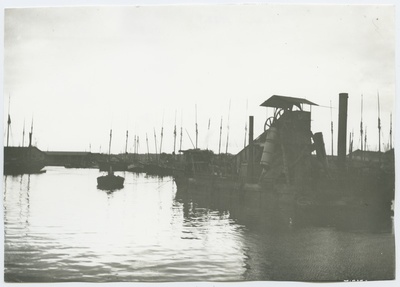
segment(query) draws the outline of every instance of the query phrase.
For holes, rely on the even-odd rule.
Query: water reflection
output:
[[[144,281],[243,280],[246,267],[246,257],[243,247],[244,234],[241,226],[234,222],[227,211],[221,212],[198,206],[192,202],[180,202],[175,200],[176,188],[172,178],[146,177],[142,175],[127,173],[123,175],[126,181],[123,189],[112,192],[105,192],[96,188],[97,170],[51,168],[44,174],[16,177],[4,177],[5,267],[5,280],[11,282],[41,282],[86,281],[100,282],[117,281]]]
[[[171,177],[158,178],[131,173],[120,173],[125,179],[124,189],[108,192],[96,188],[97,170],[50,168],[45,174],[4,177],[5,280],[9,282],[54,282],[77,281],[98,282],[121,281],[222,281],[267,280],[327,281],[392,279],[394,275],[394,238],[391,228],[390,214],[373,212],[369,209],[364,212],[352,212],[348,210],[316,210],[313,217],[306,213],[297,214],[304,220],[292,223],[278,219],[279,209],[266,208],[267,200],[250,198],[230,192],[226,195],[219,191],[183,192],[177,189]]]

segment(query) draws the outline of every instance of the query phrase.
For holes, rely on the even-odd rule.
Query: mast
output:
[[[220,131],[219,142],[219,155],[221,152],[221,144],[222,130],[222,123],[223,119],[221,115]]]
[[[246,146],[247,130],[247,121],[248,105],[248,98],[246,101],[246,108],[245,123],[245,129],[244,144],[244,149]]]
[[[136,152],[139,158],[139,136],[136,137],[137,143],[136,148]]]
[[[176,129],[176,110],[175,113],[175,119],[174,130],[173,135],[174,133],[174,146],[173,153],[175,156],[176,144],[176,138],[177,134]]]
[[[389,141],[390,151],[392,148],[392,113],[390,113],[390,136]]]
[[[182,150],[182,146],[183,132],[183,127],[182,125],[183,121],[182,110],[181,113],[181,122],[180,137],[180,146],[179,150],[181,151]]]
[[[207,150],[208,148],[208,143],[210,132],[210,123],[211,119],[209,118],[208,124],[207,135]]]
[[[365,150],[363,148],[363,95],[361,95],[361,113],[360,130],[360,137],[361,147],[361,151]],[[363,159],[363,156],[362,157]]]
[[[112,129],[110,129],[110,133],[109,146],[109,158],[111,154],[111,148],[112,134]]]
[[[153,128],[154,130],[154,135],[155,143],[155,147],[156,161],[157,159],[157,140],[156,135],[155,128]]]
[[[230,99],[229,106],[228,117],[227,130],[227,134],[226,149],[226,155],[228,152],[229,136],[229,129],[230,117],[231,101]]]
[[[195,147],[197,150],[198,146],[198,130],[197,115],[197,103],[195,106],[195,127],[196,139],[196,143]]]
[[[25,131],[25,118],[24,120],[23,130],[22,143],[22,147],[24,147],[24,143]]]
[[[379,92],[377,93],[378,101],[378,130],[379,142],[378,151],[381,152],[381,128],[380,111],[380,105],[379,96]]]
[[[9,100],[8,113],[7,128],[7,148],[9,145],[9,132],[11,123],[10,112],[10,94],[9,96]]]
[[[134,154],[136,154],[136,135],[134,135],[134,142],[133,146],[134,150]]]
[[[146,140],[147,150],[148,160],[150,160],[149,149],[148,136],[146,132]]]
[[[365,127],[365,132],[364,145],[364,149],[366,152],[367,148],[367,127]]]
[[[163,137],[163,128],[164,114],[163,115],[162,122],[161,135],[160,146],[160,150],[159,154],[161,155],[162,151],[162,147]]]
[[[128,129],[126,132],[126,139],[125,154],[129,153],[127,152],[128,142]]]
[[[332,110],[332,101],[330,101],[330,107],[331,123],[331,156],[333,156],[333,131],[334,133],[333,125]]]
[[[29,134],[29,147],[33,146],[32,145],[32,141],[33,129],[33,118],[32,116],[31,129],[31,130]]]

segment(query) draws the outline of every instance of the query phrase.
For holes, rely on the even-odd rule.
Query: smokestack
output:
[[[347,121],[348,99],[348,93],[340,93],[339,96],[339,107],[338,128],[338,163],[340,166],[344,166],[346,161],[346,146],[347,142],[346,138],[347,134]]]

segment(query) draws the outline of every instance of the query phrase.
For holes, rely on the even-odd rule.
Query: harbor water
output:
[[[101,173],[95,169],[69,169],[58,167],[48,167],[42,175],[3,176],[4,233],[4,277],[6,282],[123,282],[230,281],[274,280],[285,281],[330,281],[389,280],[394,278],[395,272],[394,236],[392,230],[377,228],[343,229],[328,225],[298,225],[288,222],[286,227],[262,223],[274,221],[261,212],[238,212],[186,197],[177,196],[176,185],[172,177],[151,177],[141,174],[119,172],[115,174],[126,177],[123,189],[110,192],[97,189],[95,180]]]

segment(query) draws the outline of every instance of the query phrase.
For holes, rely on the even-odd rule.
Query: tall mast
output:
[[[230,117],[231,101],[230,99],[229,106],[228,117],[227,130],[227,134],[226,149],[226,154],[228,153],[229,137],[229,129]]]
[[[198,146],[198,130],[197,115],[197,103],[195,106],[195,129],[196,139],[196,143],[195,147],[197,150]]]
[[[378,99],[378,130],[379,142],[378,151],[381,152],[381,128],[380,111],[380,105],[379,96],[379,92],[377,93]]]
[[[219,142],[219,155],[221,152],[221,144],[222,130],[222,123],[223,119],[221,115],[220,131]]]
[[[125,153],[127,154],[128,140],[128,129],[126,132],[126,140]]]
[[[109,157],[111,154],[111,148],[112,134],[112,129],[110,129],[110,133],[109,146]]]
[[[10,94],[9,96],[9,100],[8,113],[7,128],[7,148],[9,145],[9,132],[11,123],[10,112]]]
[[[163,115],[162,121],[161,134],[160,146],[160,150],[159,154],[161,155],[162,151],[163,134],[163,128],[164,114]]]
[[[361,95],[361,113],[360,130],[360,137],[361,147],[361,151],[365,150],[363,148],[363,95]]]
[[[210,131],[210,123],[211,119],[209,118],[208,124],[207,135],[207,150],[208,148],[208,142]]]
[[[24,147],[24,143],[25,131],[25,118],[24,120],[23,130],[22,143],[22,147]]]
[[[333,131],[334,133],[333,125],[332,110],[332,103],[330,100],[330,107],[331,123],[331,156],[333,156]]]
[[[173,153],[175,156],[176,144],[176,138],[177,134],[176,129],[176,110],[175,112],[175,119],[174,130],[174,134],[173,132],[174,136],[174,146]]]
[[[29,147],[33,146],[32,145],[32,141],[33,131],[33,118],[32,116],[31,129],[31,130],[29,134]]]
[[[365,127],[365,132],[364,145],[364,149],[366,152],[367,148],[367,127]]]
[[[146,140],[147,150],[148,160],[150,160],[149,151],[149,149],[148,136],[146,132]]]
[[[389,140],[390,146],[390,151],[392,148],[392,113],[390,113],[390,136]]]
[[[137,136],[136,139],[137,140],[136,151],[137,155],[139,155],[139,136]]]
[[[134,141],[133,146],[134,150],[134,154],[136,154],[136,135],[134,135]]]
[[[247,113],[248,107],[248,98],[246,101],[246,108],[245,123],[245,129],[244,144],[244,149],[246,146],[247,130],[247,115],[248,111]]]
[[[181,151],[182,150],[182,146],[183,132],[183,121],[182,117],[183,119],[182,110],[181,113],[181,122],[180,137],[180,146],[179,150]]]
[[[156,160],[157,158],[157,140],[156,135],[155,128],[153,128],[154,130],[154,136],[155,142],[155,146]]]

